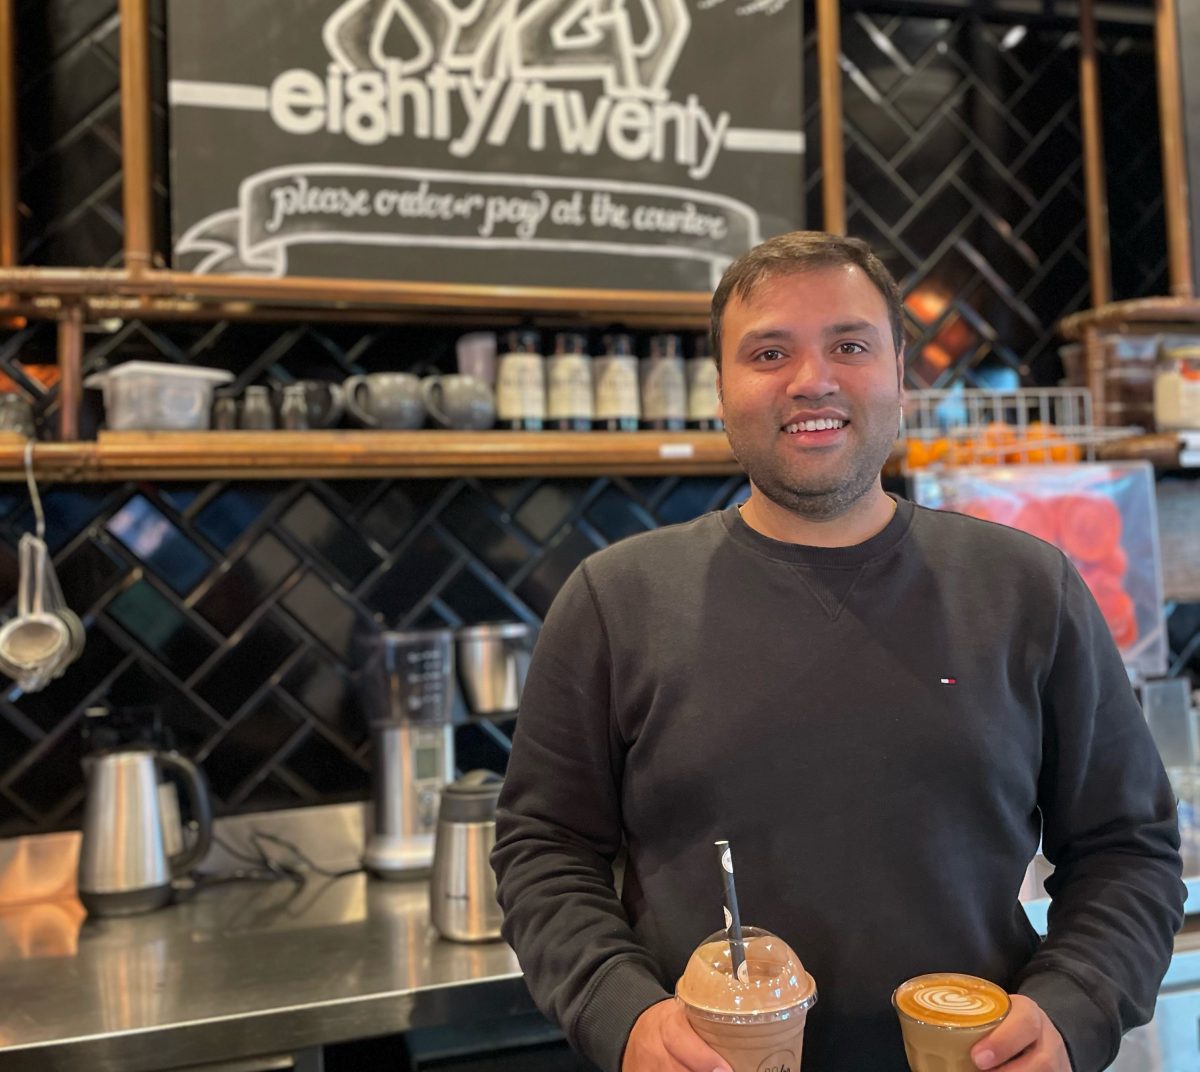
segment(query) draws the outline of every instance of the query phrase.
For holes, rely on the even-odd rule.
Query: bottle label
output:
[[[582,354],[563,354],[550,359],[548,363],[548,415],[551,420],[578,418],[591,419],[593,412],[593,390],[591,360]]]
[[[498,365],[496,394],[497,416],[502,421],[529,419],[544,419],[546,415],[546,400],[544,362],[540,354],[512,352],[502,356]]]
[[[647,359],[642,380],[642,415],[647,420],[675,419],[682,421],[687,413],[687,393],[683,361],[677,357]]]
[[[688,390],[687,413],[688,419],[692,421],[717,420],[717,369],[715,363],[711,358],[692,358],[688,363]]]
[[[630,355],[609,355],[595,360],[595,402],[596,418],[603,420],[621,418],[637,419],[640,415],[637,359]]]

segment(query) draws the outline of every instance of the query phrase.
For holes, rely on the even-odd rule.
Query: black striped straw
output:
[[[734,879],[731,849],[728,841],[723,840],[715,842],[717,848],[723,884],[725,929],[734,971],[738,979],[744,982],[748,980],[749,972],[745,957],[745,945],[742,932]]]

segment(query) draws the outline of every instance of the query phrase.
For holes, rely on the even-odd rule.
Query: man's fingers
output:
[[[698,1036],[691,1027],[681,1009],[677,1016],[673,1015],[667,1018],[662,1025],[662,1039],[665,1047],[670,1055],[690,1072],[729,1072],[729,1065]]]
[[[1041,1031],[1040,1013],[1032,1002],[1027,1004],[1014,999],[1010,1013],[1002,1023],[972,1048],[971,1058],[980,1070],[989,1070],[1015,1058],[1039,1039]]]

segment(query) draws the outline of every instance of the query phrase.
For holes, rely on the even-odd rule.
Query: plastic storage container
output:
[[[85,386],[103,390],[107,427],[112,430],[192,430],[209,428],[212,393],[215,385],[234,380],[233,373],[219,369],[153,362],[130,361],[108,370],[91,375],[84,380]]]
[[[1070,558],[1093,593],[1133,678],[1163,676],[1167,667],[1167,643],[1153,470],[1147,462],[1102,464],[998,466],[917,471],[912,478],[915,501],[925,506],[951,510],[1014,527],[1054,544]]]

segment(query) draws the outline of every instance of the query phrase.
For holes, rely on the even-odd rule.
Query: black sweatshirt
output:
[[[519,957],[535,1000],[578,1048],[608,1072],[618,1072],[630,1028],[642,1010],[670,993],[693,947],[722,925],[721,889],[713,842],[731,840],[742,922],[766,928],[788,940],[817,981],[820,998],[809,1015],[802,1067],[819,1072],[908,1072],[890,995],[897,983],[925,971],[960,971],[982,976],[1038,1002],[1063,1035],[1076,1072],[1097,1072],[1114,1058],[1124,1031],[1149,1019],[1182,914],[1181,861],[1173,795],[1109,631],[1082,580],[1057,549],[1014,530],[901,501],[890,525],[862,545],[829,549],[779,543],[747,527],[736,507],[626,540],[589,558],[566,583],[546,618],[527,680],[500,809],[494,856],[506,935]],[[1048,938],[1040,942],[1018,902],[1018,891],[1040,835],[1054,872]],[[612,863],[624,843],[628,857],[622,894],[614,893]]]

